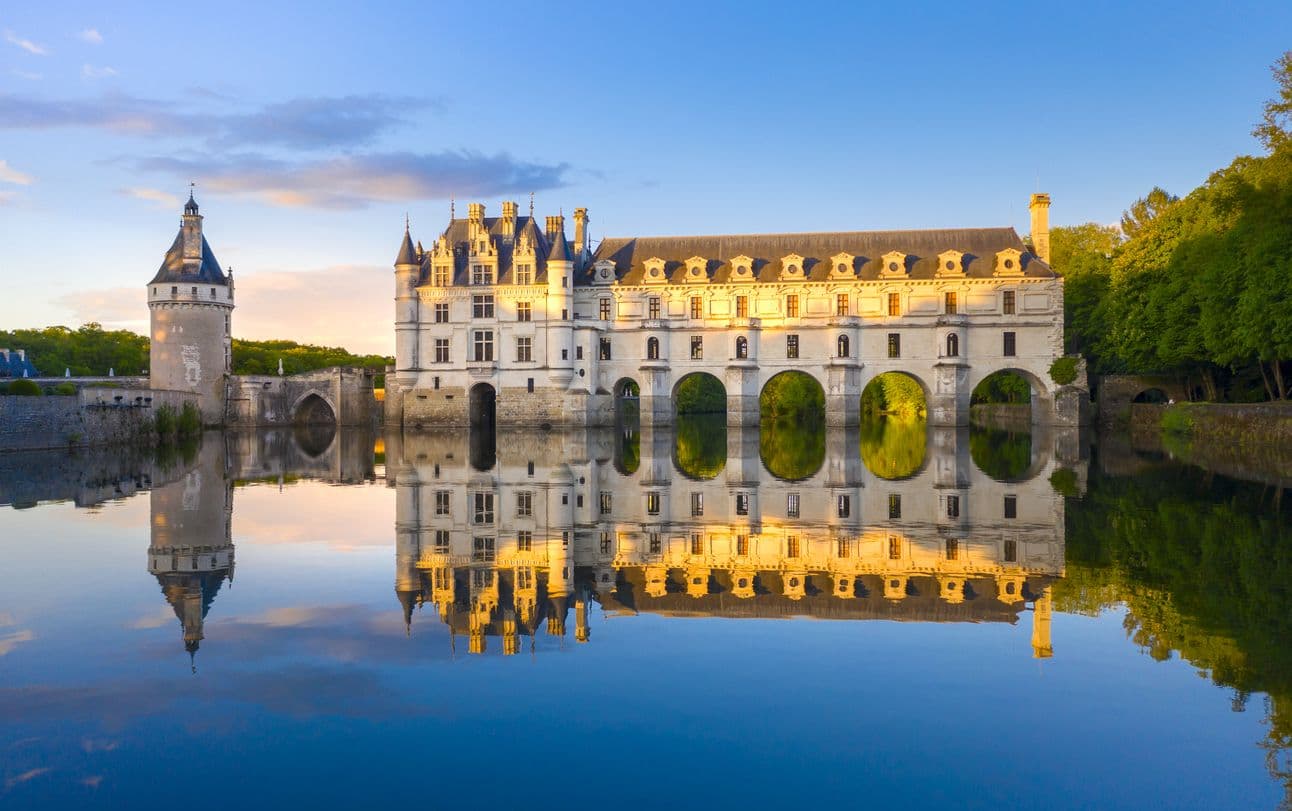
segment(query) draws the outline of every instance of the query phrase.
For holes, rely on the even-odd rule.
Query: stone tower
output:
[[[234,287],[232,277],[223,272],[202,233],[202,216],[191,194],[185,206],[180,229],[161,266],[147,288],[150,317],[150,384],[152,388],[196,392],[205,424],[218,424],[224,421],[227,377],[231,370],[231,313],[234,307]]]

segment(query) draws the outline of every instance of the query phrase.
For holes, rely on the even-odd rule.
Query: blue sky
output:
[[[171,242],[189,181],[195,181],[215,255],[235,268],[240,290],[234,332],[243,337],[289,337],[388,352],[392,262],[406,211],[417,237],[428,243],[445,222],[450,194],[466,202],[536,199],[539,216],[588,205],[594,238],[634,234],[847,230],[1012,224],[1027,231],[1026,197],[1038,189],[1052,194],[1054,223],[1115,222],[1123,208],[1156,184],[1184,194],[1236,155],[1260,150],[1249,134],[1273,88],[1268,66],[1292,44],[1292,4],[1065,4],[453,3],[283,4],[170,2],[111,9],[103,3],[7,4],[0,21],[0,328],[100,322],[139,330],[147,321],[142,290]]]

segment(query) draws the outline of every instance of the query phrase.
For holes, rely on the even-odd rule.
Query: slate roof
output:
[[[516,244],[520,242],[522,235],[527,235],[535,250],[534,284],[546,284],[546,262],[551,248],[543,230],[531,216],[518,216],[515,221],[515,238],[506,238],[501,217],[484,219],[485,228],[498,250],[498,284],[509,284],[515,281],[513,256]],[[443,233],[454,250],[454,268],[452,285],[469,285],[470,252],[468,243],[469,219],[453,218]],[[422,257],[421,283],[426,283],[430,278],[433,248],[426,251]]]
[[[149,284],[178,282],[223,285],[227,285],[227,279],[204,236],[202,240],[202,255],[201,262],[194,273],[191,268],[186,268],[183,256],[183,229],[181,228],[157,273]]]
[[[908,279],[934,279],[938,254],[952,249],[964,253],[965,278],[988,278],[993,276],[997,252],[1009,248],[1021,251],[1024,278],[1053,278],[1057,275],[1030,251],[1012,227],[990,228],[693,236],[606,238],[598,246],[590,261],[613,260],[619,282],[639,285],[644,279],[644,261],[654,258],[666,260],[665,270],[672,282],[683,282],[686,260],[697,256],[709,259],[707,269],[711,282],[727,282],[731,272],[730,260],[740,255],[754,258],[753,270],[758,281],[775,282],[780,274],[782,258],[793,253],[804,257],[803,267],[807,281],[826,281],[832,268],[831,257],[844,253],[856,256],[853,266],[861,280],[879,279],[880,257],[895,250],[907,254]],[[579,273],[575,283],[586,284],[591,278]]]
[[[395,265],[414,264],[418,264],[417,252],[414,248],[409,231],[406,227],[404,238],[398,255],[395,261]]]

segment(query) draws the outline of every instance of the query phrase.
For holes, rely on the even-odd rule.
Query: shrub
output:
[[[53,386],[50,392],[51,394],[61,396],[72,396],[77,394],[77,389],[76,385],[70,382],[64,382]]]
[[[1166,433],[1184,435],[1191,433],[1193,425],[1193,418],[1186,403],[1167,407],[1162,416],[1160,426]]]
[[[42,396],[42,391],[39,385],[33,381],[25,378],[13,380],[8,386],[8,394],[12,396]]]
[[[1077,497],[1079,493],[1078,479],[1075,471],[1067,468],[1058,468],[1053,471],[1049,481],[1055,492],[1065,497]]]
[[[1077,358],[1069,356],[1065,356],[1057,359],[1051,364],[1049,371],[1051,377],[1054,382],[1059,385],[1069,385],[1077,379],[1078,362]]]
[[[201,432],[202,426],[202,419],[201,414],[197,407],[191,402],[185,402],[177,421],[177,431],[179,436],[187,438],[195,436]]]
[[[162,405],[157,408],[154,418],[154,428],[158,438],[165,442],[174,438],[177,426],[177,418],[174,409],[168,405]]]

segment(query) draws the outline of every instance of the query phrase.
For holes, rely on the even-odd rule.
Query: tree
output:
[[[1270,152],[1278,151],[1292,142],[1292,62],[1292,51],[1286,51],[1271,67],[1271,72],[1278,88],[1277,96],[1266,103],[1261,123],[1252,132]]]
[[[1091,268],[1091,258],[1111,259],[1114,249],[1121,243],[1121,232],[1116,225],[1105,226],[1092,222],[1078,225],[1054,227],[1051,231],[1051,268],[1065,277]]]
[[[1180,199],[1159,187],[1154,187],[1146,196],[1135,201],[1128,210],[1124,211],[1121,220],[1121,232],[1128,239],[1132,239],[1141,234],[1148,224],[1158,217]]]

